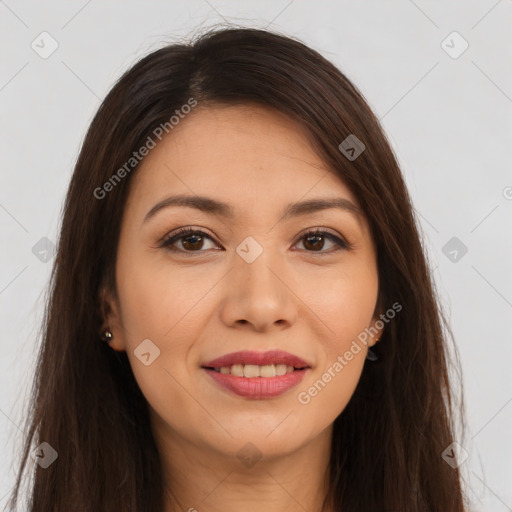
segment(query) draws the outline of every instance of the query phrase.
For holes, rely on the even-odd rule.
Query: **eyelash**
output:
[[[199,235],[214,241],[208,234],[200,230],[192,228],[181,228],[176,232],[164,238],[159,248],[165,248],[173,252],[183,253],[189,255],[195,255],[195,253],[202,253],[207,251],[202,250],[194,251],[188,251],[172,247],[172,244],[177,241],[184,238],[189,235]],[[352,249],[351,244],[327,231],[320,229],[312,229],[301,236],[300,241],[309,237],[317,236],[321,236],[330,240],[338,246],[336,249],[328,251],[305,251],[314,255],[323,254],[329,254],[343,250],[348,250]]]

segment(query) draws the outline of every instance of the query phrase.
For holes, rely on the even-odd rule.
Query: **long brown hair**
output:
[[[27,418],[26,438],[11,505],[18,503],[20,484],[32,449],[45,441],[58,452],[58,459],[46,469],[31,463],[30,510],[89,512],[120,510],[124,512],[163,511],[165,490],[159,456],[151,431],[146,401],[137,384],[125,352],[115,352],[98,339],[102,321],[100,293],[104,286],[115,294],[115,265],[121,218],[135,167],[110,185],[108,194],[96,194],[148,139],[158,126],[168,122],[173,113],[192,98],[200,105],[257,103],[275,108],[304,126],[316,150],[353,191],[366,215],[377,248],[380,302],[384,310],[397,301],[404,308],[387,326],[375,350],[380,360],[366,363],[352,400],[334,422],[329,488],[324,504],[338,511],[463,512],[464,504],[460,474],[443,460],[442,453],[454,440],[454,396],[448,374],[447,336],[411,204],[397,161],[378,121],[360,92],[333,64],[300,42],[265,30],[231,28],[210,31],[189,44],[171,44],[144,57],[122,76],[102,103],[85,137],[67,194],[47,305],[42,339]],[[365,150],[352,161],[338,147],[352,133],[365,145]]]

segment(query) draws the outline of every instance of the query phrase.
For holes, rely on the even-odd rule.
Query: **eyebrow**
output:
[[[234,213],[233,209],[230,205],[208,197],[201,196],[179,195],[174,195],[166,198],[154,205],[146,214],[142,223],[146,222],[151,218],[155,216],[158,212],[166,208],[176,206],[194,208],[206,213],[230,219],[234,217]],[[361,209],[351,201],[344,198],[317,198],[301,202],[291,203],[284,207],[281,217],[282,220],[290,218],[313,213],[324,210],[336,208],[352,213],[359,217],[361,214]]]

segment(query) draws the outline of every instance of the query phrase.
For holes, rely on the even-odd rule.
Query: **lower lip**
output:
[[[254,399],[263,399],[275,397],[284,393],[299,384],[304,377],[308,369],[296,370],[291,373],[280,376],[270,377],[258,377],[250,378],[234,376],[230,374],[222,374],[213,370],[205,369],[206,372],[222,387],[239,396]]]

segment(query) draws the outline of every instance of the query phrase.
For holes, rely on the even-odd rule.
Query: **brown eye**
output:
[[[310,236],[305,238],[304,246],[309,250],[317,251],[322,249],[324,245],[324,236],[315,235],[314,236]]]
[[[190,228],[185,228],[167,237],[160,246],[172,251],[186,253],[199,253],[206,252],[205,245],[208,241],[212,242],[216,246],[212,238],[202,231]],[[351,248],[349,244],[343,240],[329,232],[328,231],[311,231],[302,236],[301,240],[306,251],[320,254],[336,252],[338,250]],[[326,243],[331,245],[330,250],[324,250]]]
[[[321,253],[330,252],[334,252],[341,249],[348,249],[349,245],[345,242],[336,236],[328,232],[324,231],[313,231],[305,234],[301,239],[305,248],[307,252],[317,252]],[[326,242],[327,240],[336,247],[333,251],[323,250]]]
[[[185,249],[190,250],[194,250],[201,249],[203,245],[204,241],[203,237],[200,235],[196,234],[193,234],[182,237],[182,244]]]
[[[205,252],[203,249],[207,240],[214,241],[207,234],[201,231],[188,228],[185,228],[168,237],[162,242],[161,247],[165,247],[172,251],[181,252]]]

